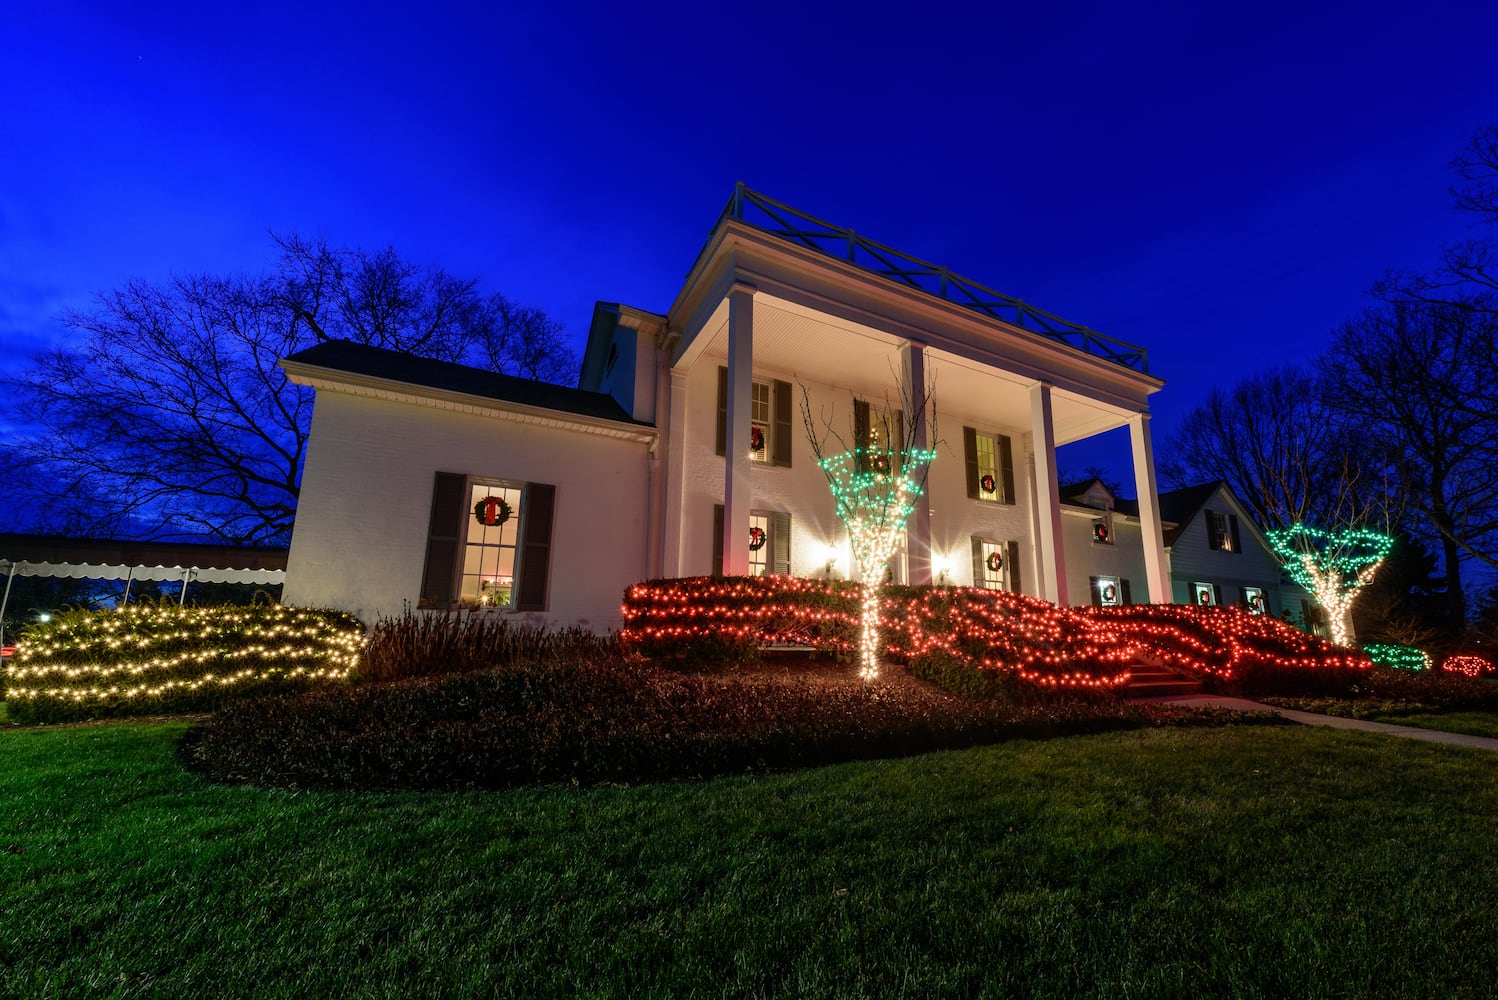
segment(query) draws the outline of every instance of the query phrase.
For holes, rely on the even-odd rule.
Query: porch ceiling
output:
[[[877,393],[887,388],[893,395],[899,375],[901,338],[866,325],[818,311],[762,292],[754,296],[754,368],[841,386],[862,393]],[[941,351],[927,349],[927,372],[933,380],[939,422],[944,414],[982,420],[991,427],[1030,428],[1029,378]],[[1125,424],[1128,414],[1119,408],[1058,388],[1051,394],[1057,444],[1080,440]],[[724,299],[704,328],[711,333],[704,346],[704,353],[720,359],[727,356],[728,304]]]

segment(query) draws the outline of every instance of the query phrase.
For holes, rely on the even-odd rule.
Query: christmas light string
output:
[[[1329,531],[1298,523],[1290,527],[1267,532],[1267,538],[1293,580],[1311,592],[1327,614],[1332,641],[1341,646],[1352,645],[1350,611],[1361,589],[1369,583],[1394,544],[1393,536],[1365,528],[1350,528],[1337,531]]]

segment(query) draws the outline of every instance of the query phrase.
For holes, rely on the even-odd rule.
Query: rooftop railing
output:
[[[821,220],[751,190],[740,182],[712,230],[725,219],[734,219],[782,239],[792,242],[1025,330],[1073,347],[1093,356],[1147,374],[1148,368],[1147,350],[1090,329],[1006,295],[940,267]]]

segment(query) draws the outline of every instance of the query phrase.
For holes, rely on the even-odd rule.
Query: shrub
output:
[[[358,674],[360,681],[381,682],[471,672],[546,658],[566,662],[577,662],[617,652],[617,637],[601,637],[576,627],[553,631],[517,626],[504,619],[475,612],[413,612],[408,606],[400,617],[380,619],[371,630]]]
[[[784,769],[969,746],[1017,737],[1037,737],[1193,721],[1216,725],[1242,718],[1140,708],[1115,702],[1102,704],[1057,701],[1030,707],[913,695],[894,686],[851,683],[827,687],[743,677],[710,677],[630,664],[617,656],[565,666],[551,662],[462,675],[308,693],[299,697],[236,703],[188,733],[180,749],[185,763],[217,780],[306,788],[425,789],[495,788],[532,783],[643,781]]]
[[[65,721],[100,717],[208,711],[232,699],[261,694],[293,692],[345,680],[356,663],[363,638],[363,625],[343,612],[263,605],[187,608],[165,603],[136,605],[108,612],[71,611],[29,628],[5,674],[5,698],[10,718],[23,722]]]
[[[1412,646],[1395,644],[1367,644],[1363,649],[1373,662],[1385,667],[1417,671],[1431,669],[1431,660],[1429,655]]]
[[[1441,664],[1441,670],[1472,678],[1478,678],[1492,675],[1495,671],[1493,660],[1489,656],[1472,653],[1457,653],[1448,656]]]

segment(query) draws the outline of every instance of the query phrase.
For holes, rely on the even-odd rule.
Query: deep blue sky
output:
[[[64,335],[55,315],[131,278],[263,269],[273,261],[267,228],[400,251],[547,310],[581,340],[597,298],[664,310],[735,181],[1151,351],[1152,371],[1169,381],[1155,403],[1157,448],[1208,387],[1272,364],[1315,354],[1385,268],[1429,268],[1442,243],[1466,235],[1468,222],[1450,209],[1448,162],[1477,126],[1498,120],[1498,5],[1037,5],[591,4],[83,4],[21,1],[0,32],[0,357],[8,367]],[[1126,442],[1062,459],[1075,467],[1110,458],[1127,474]]]

